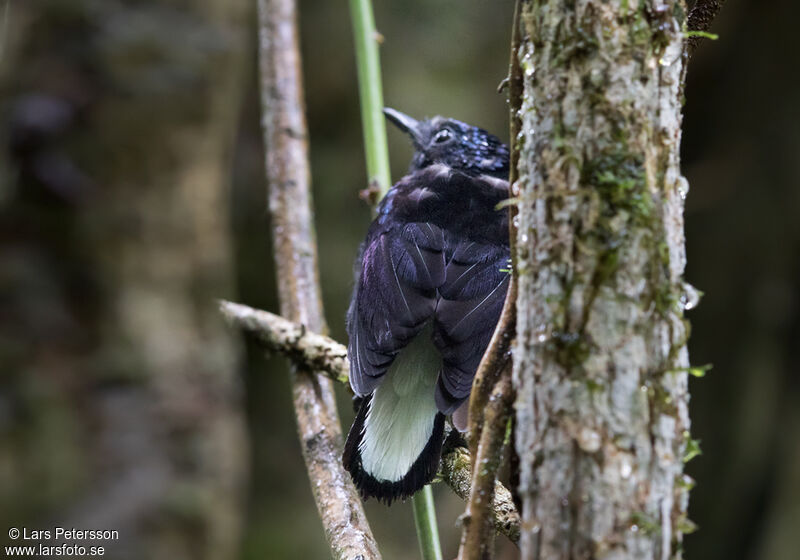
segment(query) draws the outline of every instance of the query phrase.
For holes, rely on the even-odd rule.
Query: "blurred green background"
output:
[[[236,337],[218,321],[213,299],[226,296],[268,310],[277,310],[259,119],[255,8],[249,0],[29,0],[0,2],[0,81],[3,148],[0,157],[0,527],[43,528],[52,523],[121,530],[121,541],[108,545],[108,558],[324,558],[328,555],[295,436],[285,362]],[[705,378],[691,380],[693,432],[704,452],[687,466],[696,483],[689,515],[701,528],[684,541],[687,559],[795,559],[800,549],[800,332],[800,141],[797,3],[782,2],[729,2],[714,26],[721,40],[703,44],[691,64],[686,91],[683,162],[691,187],[686,206],[687,279],[706,295],[692,313],[691,362],[715,366]],[[381,34],[385,103],[419,118],[439,114],[461,119],[507,137],[507,107],[495,88],[506,73],[512,2],[376,0],[375,17]],[[352,284],[352,263],[369,221],[369,209],[356,197],[365,177],[351,30],[346,2],[300,1],[300,20],[321,277],[330,335],[344,342],[344,315]],[[369,502],[366,508],[385,558],[418,558],[410,503],[386,508]],[[456,555],[458,535],[453,525],[463,506],[445,487],[435,486],[445,558]],[[401,133],[389,130],[393,177],[402,176],[411,152]],[[340,411],[346,429],[353,415],[343,389]]]

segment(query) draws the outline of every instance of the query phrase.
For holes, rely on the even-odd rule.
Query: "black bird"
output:
[[[475,372],[498,320],[509,283],[509,257],[508,212],[496,208],[508,195],[509,148],[483,129],[440,117],[419,121],[387,107],[384,111],[389,120],[410,136],[415,150],[409,171],[385,196],[369,229],[357,263],[357,279],[347,317],[351,388],[362,400],[345,446],[343,463],[365,499],[372,496],[387,503],[410,496],[433,479],[438,467],[444,435],[445,416],[452,415],[457,429],[465,430],[467,402]]]

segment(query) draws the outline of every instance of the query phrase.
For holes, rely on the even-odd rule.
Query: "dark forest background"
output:
[[[328,556],[294,431],[286,363],[232,334],[218,319],[214,300],[222,296],[273,311],[277,309],[259,123],[255,6],[247,0],[27,0],[0,2],[0,123],[0,536],[10,527],[43,528],[52,523],[121,530],[121,541],[108,546],[108,558],[323,558]],[[684,541],[687,559],[795,559],[800,548],[800,172],[799,4],[787,1],[727,3],[714,27],[721,40],[704,42],[688,69],[682,163],[691,187],[686,206],[687,280],[705,294],[692,319],[691,363],[714,365],[705,378],[691,380],[693,433],[704,451],[686,467],[696,482],[689,513],[700,529]],[[507,107],[496,87],[506,73],[512,2],[375,0],[376,22],[384,37],[382,57],[386,104],[418,117],[440,114],[477,124],[507,139]],[[352,261],[371,217],[357,195],[365,176],[351,29],[346,3],[305,0],[299,4],[323,299],[332,336],[344,342],[344,315],[352,285]],[[386,508],[370,502],[367,509],[385,558],[417,558],[410,503]],[[445,557],[456,555],[455,519],[464,507],[445,487],[435,487]],[[401,133],[389,131],[394,179],[403,175],[411,152]],[[347,427],[353,415],[343,388],[340,411]]]

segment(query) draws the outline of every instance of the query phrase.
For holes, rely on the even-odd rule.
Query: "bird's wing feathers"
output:
[[[350,381],[354,391],[361,396],[371,393],[398,353],[421,329],[426,321],[433,316],[436,303],[436,290],[445,280],[444,236],[442,230],[426,223],[412,223],[377,232],[368,237],[361,260],[361,271],[356,292],[348,315],[348,329],[350,337],[349,353],[352,357]]]
[[[439,289],[440,299],[437,305],[434,341],[443,358],[443,366],[437,385],[436,400],[439,410],[447,414],[452,413],[469,394],[476,370],[490,339],[501,312],[510,278],[508,267],[509,252],[507,247],[466,242],[457,246],[447,267],[445,281]]]
[[[424,222],[401,225],[377,230],[367,238],[361,260],[359,280],[348,317],[351,364],[350,381],[354,391],[361,396],[370,394],[377,386],[398,353],[417,335],[428,320],[434,319],[434,343],[442,355],[443,363],[436,388],[436,402],[440,411],[449,415],[469,393],[476,368],[489,341],[501,310],[509,281],[507,247],[464,241],[455,241],[437,226]]]

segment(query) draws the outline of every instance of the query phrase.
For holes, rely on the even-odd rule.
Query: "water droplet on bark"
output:
[[[697,306],[702,296],[702,293],[690,284],[685,282],[683,285],[683,292],[680,297],[680,302],[684,310],[691,310]]]

